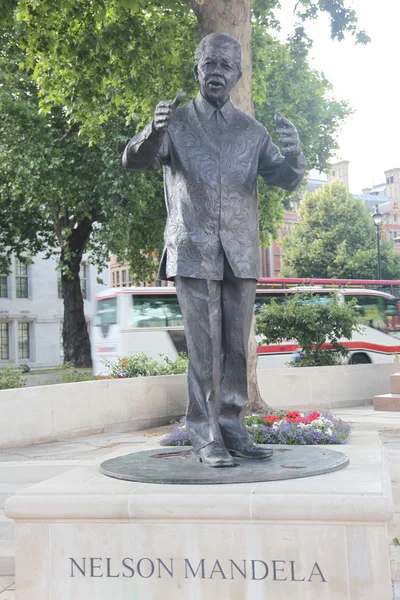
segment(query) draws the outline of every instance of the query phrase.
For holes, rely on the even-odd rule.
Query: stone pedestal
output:
[[[390,388],[391,392],[387,394],[383,394],[374,396],[373,400],[374,410],[381,411],[385,411],[400,412],[400,373],[395,373],[390,376]]]
[[[86,463],[50,480],[27,489],[7,502],[6,511],[16,522],[16,576],[17,600],[111,600],[166,600],[208,600],[213,597],[228,600],[390,600],[391,596],[387,532],[387,522],[392,516],[391,487],[387,462],[375,433],[354,434],[352,445],[340,447],[350,458],[349,466],[340,471],[310,478],[237,485],[167,485],[136,483],[108,478],[100,474],[98,465]]]

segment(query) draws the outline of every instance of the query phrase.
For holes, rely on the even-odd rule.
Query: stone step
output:
[[[7,499],[11,497],[29,486],[25,483],[0,483],[0,510],[2,510]]]
[[[15,574],[15,545],[14,541],[7,540],[5,541],[0,541],[0,576],[13,575]]]
[[[3,511],[0,511],[0,541],[10,540],[14,540],[15,536],[15,531],[14,524],[13,520],[6,517]]]
[[[392,479],[392,489],[393,505],[393,509],[394,513],[400,512],[400,482],[397,481]]]
[[[25,484],[25,487],[51,478],[75,467],[79,461],[32,461],[28,460],[26,461],[4,462],[0,464],[0,484],[10,483],[11,484]]]
[[[394,544],[389,544],[390,567],[391,571],[391,576],[392,582],[400,582],[400,546],[392,545]]]
[[[400,372],[395,374],[390,375],[390,390],[392,394],[400,394]]]
[[[390,472],[392,483],[400,483],[400,451],[393,448],[388,448],[387,451],[387,456],[388,454]],[[400,444],[400,429],[399,431],[399,446]]]
[[[400,459],[395,461],[390,460],[389,465],[390,475],[392,483],[392,484],[399,483],[400,485]]]
[[[400,540],[400,512],[395,512],[391,520],[388,524],[388,535],[389,543],[393,545],[393,540],[396,538]]]
[[[374,410],[379,411],[385,411],[400,412],[400,394],[394,394],[390,393],[388,394],[384,394],[375,396],[373,400]]]

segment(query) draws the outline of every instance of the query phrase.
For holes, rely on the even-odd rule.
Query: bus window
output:
[[[354,299],[358,300],[356,307],[359,313],[359,322],[364,325],[383,331],[387,331],[386,304],[385,300],[382,296],[366,295],[361,294],[359,295],[345,295],[345,301],[349,302]]]
[[[166,315],[167,327],[184,327],[183,318],[177,297],[171,298],[165,298],[166,302],[165,303],[165,309]]]
[[[309,289],[305,290],[299,289],[295,291],[288,291],[281,293],[278,292],[276,293],[271,292],[267,293],[257,293],[255,303],[255,314],[258,314],[264,304],[269,303],[273,300],[278,304],[282,304],[288,301],[292,296],[298,292],[304,294],[311,293],[315,296],[311,299],[305,299],[304,302],[325,302],[330,301],[333,297],[331,291],[322,291],[318,290],[314,291]]]
[[[258,314],[262,307],[267,303],[271,303],[272,300],[279,304],[284,301],[287,294],[285,293],[276,293],[271,292],[267,293],[257,293],[255,300],[255,314]]]
[[[95,320],[95,326],[110,325],[115,325],[117,322],[117,297],[111,298],[97,299],[97,310]]]
[[[396,298],[400,298],[400,285],[395,284],[391,287],[394,289],[390,292],[389,293],[393,294]]]
[[[389,294],[392,294],[392,290],[390,285],[386,285],[382,284],[379,288],[379,291]]]
[[[133,308],[132,326],[135,328],[157,328],[178,327],[183,326],[183,320],[178,301],[177,296],[162,296],[151,295],[147,296],[132,296]]]

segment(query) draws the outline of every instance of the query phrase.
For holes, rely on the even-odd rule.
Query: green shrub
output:
[[[160,356],[161,361],[154,360],[143,352],[125,357],[118,357],[117,362],[112,362],[104,358],[104,365],[109,369],[111,378],[123,378],[153,376],[181,374],[187,372],[188,359],[184,353],[180,353],[177,359],[173,361],[161,353]]]
[[[359,330],[356,302],[342,303],[334,293],[330,294],[328,298],[319,296],[310,292],[289,294],[284,303],[278,305],[274,300],[263,306],[256,318],[256,333],[263,336],[266,344],[280,343],[286,340],[296,340],[302,351],[303,358],[297,363],[289,363],[294,366],[321,366],[342,364],[349,351],[340,343],[340,339],[351,339],[353,332]],[[332,349],[323,348],[326,343],[331,344]]]
[[[77,370],[72,363],[68,362],[64,364],[57,367],[54,372],[59,376],[60,383],[68,383],[90,381],[97,379],[91,371],[81,370]],[[46,384],[53,384],[58,382],[50,381]]]
[[[18,388],[26,386],[27,379],[22,376],[22,372],[21,369],[13,370],[11,365],[0,371],[0,390]]]

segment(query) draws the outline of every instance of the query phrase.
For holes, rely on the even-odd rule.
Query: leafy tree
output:
[[[125,143],[124,122],[109,123],[109,135],[96,145],[90,147],[78,134],[78,129],[68,123],[61,110],[57,108],[46,114],[39,112],[35,84],[18,68],[19,50],[11,44],[0,52],[0,67],[2,74],[2,84],[0,92],[0,161],[2,169],[0,184],[0,204],[2,211],[0,235],[0,250],[4,251],[4,261],[12,250],[21,256],[42,250],[59,257],[64,305],[64,318],[63,335],[65,360],[73,362],[76,367],[91,366],[90,345],[84,315],[79,273],[83,253],[89,251],[93,262],[104,263],[108,257],[108,248],[112,248],[111,236],[114,240],[114,247],[118,247],[119,238],[110,235],[110,227],[133,234],[132,248],[148,253],[161,246],[160,227],[154,227],[157,217],[151,222],[142,218],[158,207],[163,208],[162,190],[143,174],[132,179],[120,171],[120,156]],[[132,218],[135,214],[141,216],[140,223]]]
[[[184,86],[190,94],[194,87],[194,81],[190,86],[186,75],[192,72],[193,44],[209,32],[223,30],[235,36],[242,42],[244,53],[244,74],[235,91],[235,101],[245,110],[252,113],[252,68],[251,53],[255,50],[254,33],[256,28],[270,36],[279,26],[274,10],[279,7],[279,0],[203,0],[98,0],[70,0],[64,3],[57,0],[9,0],[5,5],[12,7],[11,18],[17,18],[21,42],[26,55],[24,66],[31,69],[39,87],[42,110],[47,110],[56,104],[65,106],[70,119],[79,125],[81,132],[94,140],[103,135],[102,123],[122,112],[130,119],[132,114],[139,116],[138,127],[151,118],[155,100],[161,96],[172,98]],[[355,12],[345,8],[346,0],[299,0],[296,9],[299,24],[294,37],[307,40],[301,24],[323,12],[330,14],[332,38],[341,39],[347,31],[355,35],[357,41],[366,41],[365,33],[357,30],[357,18]],[[265,68],[262,64],[256,63],[253,70],[256,77],[258,67]],[[164,77],[167,69],[170,78]]]
[[[274,300],[269,304],[265,304],[257,316],[257,333],[263,336],[266,343],[280,343],[285,340],[296,340],[304,355],[300,362],[294,364],[297,366],[322,366],[340,364],[349,352],[342,344],[341,339],[351,339],[353,332],[358,330],[357,320],[358,316],[354,301],[346,304],[340,303],[337,297],[333,294],[327,300],[308,292],[306,293],[292,293],[284,302],[279,304]],[[329,343],[334,350],[325,347]]]
[[[251,96],[250,25],[250,0],[235,0],[227,7],[225,2],[209,2],[166,0],[70,0],[64,3],[57,0],[8,0],[1,5],[0,37],[3,67],[9,70],[5,87],[1,89],[2,157],[4,165],[0,195],[9,227],[18,243],[13,246],[13,236],[1,233],[1,246],[20,253],[26,240],[25,251],[36,251],[44,247],[50,253],[59,252],[65,305],[64,332],[65,358],[78,366],[87,366],[90,357],[78,277],[80,261],[84,250],[91,250],[93,260],[105,259],[108,248],[126,257],[142,278],[153,269],[153,253],[159,251],[163,218],[161,181],[131,174],[128,182],[119,169],[119,157],[126,140],[151,117],[156,99],[173,97],[182,88],[191,95],[195,89],[192,73],[192,53],[198,39],[198,25],[203,34],[222,17],[225,31],[240,22],[239,29],[231,32],[243,41],[243,32],[247,32],[244,47],[247,68],[245,94],[239,95],[240,106]],[[264,49],[254,56],[260,72],[275,59],[277,41],[267,52],[270,36],[264,31],[266,26],[276,24],[273,13],[278,1],[256,0],[253,4],[253,21],[260,29],[252,44]],[[356,29],[356,17],[352,12],[334,14],[332,7],[340,8],[344,0],[304,1],[298,4],[307,11],[299,19],[314,18],[313,8],[330,12],[335,22],[341,22],[336,33]],[[328,102],[323,95],[324,79],[306,68],[305,35],[299,30],[292,46],[303,50],[303,59],[292,72],[293,90],[309,77],[313,88],[317,85],[323,113]],[[280,216],[280,194],[269,192],[261,195],[262,223],[268,231],[273,231]],[[327,146],[332,145],[337,122],[346,112],[346,106],[337,104],[339,114],[328,122],[332,135],[325,138]],[[288,113],[286,91],[275,99],[282,111]],[[316,146],[321,132],[317,121],[310,130]],[[320,149],[310,156],[310,166],[325,156]],[[20,111],[13,84],[24,99]],[[267,88],[278,88],[272,72]],[[262,74],[255,77],[261,90]],[[272,104],[265,114],[272,119]],[[282,53],[282,62],[293,59]],[[246,18],[237,20],[239,10]],[[309,125],[310,119],[306,116],[302,123]],[[19,160],[22,146],[24,161]],[[264,104],[260,95],[258,104]]]
[[[31,73],[38,87],[41,111],[48,112],[61,105],[68,122],[78,128],[81,136],[93,145],[107,135],[109,121],[125,118],[132,134],[152,118],[155,103],[160,98],[173,98],[180,89],[186,89],[191,96],[196,89],[192,75],[193,49],[198,41],[198,28],[201,35],[222,29],[241,39],[244,51],[244,73],[235,91],[235,100],[241,109],[253,112],[253,91],[257,118],[273,133],[275,129],[273,116],[277,109],[297,123],[310,168],[325,169],[331,153],[336,147],[336,134],[340,124],[349,112],[347,105],[327,98],[325,93],[330,86],[324,77],[309,67],[307,57],[310,42],[300,26],[287,44],[282,44],[270,32],[280,26],[273,13],[279,2],[273,0],[233,0],[229,3],[206,0],[200,3],[195,0],[161,2],[146,0],[113,0],[109,1],[73,0],[64,3],[53,0],[42,0],[39,4],[34,0],[20,1],[14,0],[19,43],[26,54],[20,65]],[[356,32],[356,17],[353,11],[343,11],[343,0],[298,2],[299,23],[326,10],[332,17],[332,37],[341,37],[345,31]],[[289,194],[260,185],[260,229],[263,236],[275,232],[282,219],[281,201]],[[137,255],[135,262],[144,260]]]
[[[306,193],[300,205],[299,212],[300,223],[283,240],[284,256],[284,266],[281,273],[287,276],[331,278],[377,278],[377,268],[376,231],[371,218],[367,213],[362,203],[350,194],[342,183],[334,181],[329,185],[325,185],[312,193]],[[398,278],[400,274],[400,258],[395,253],[392,242],[381,242],[382,276],[388,279]]]

